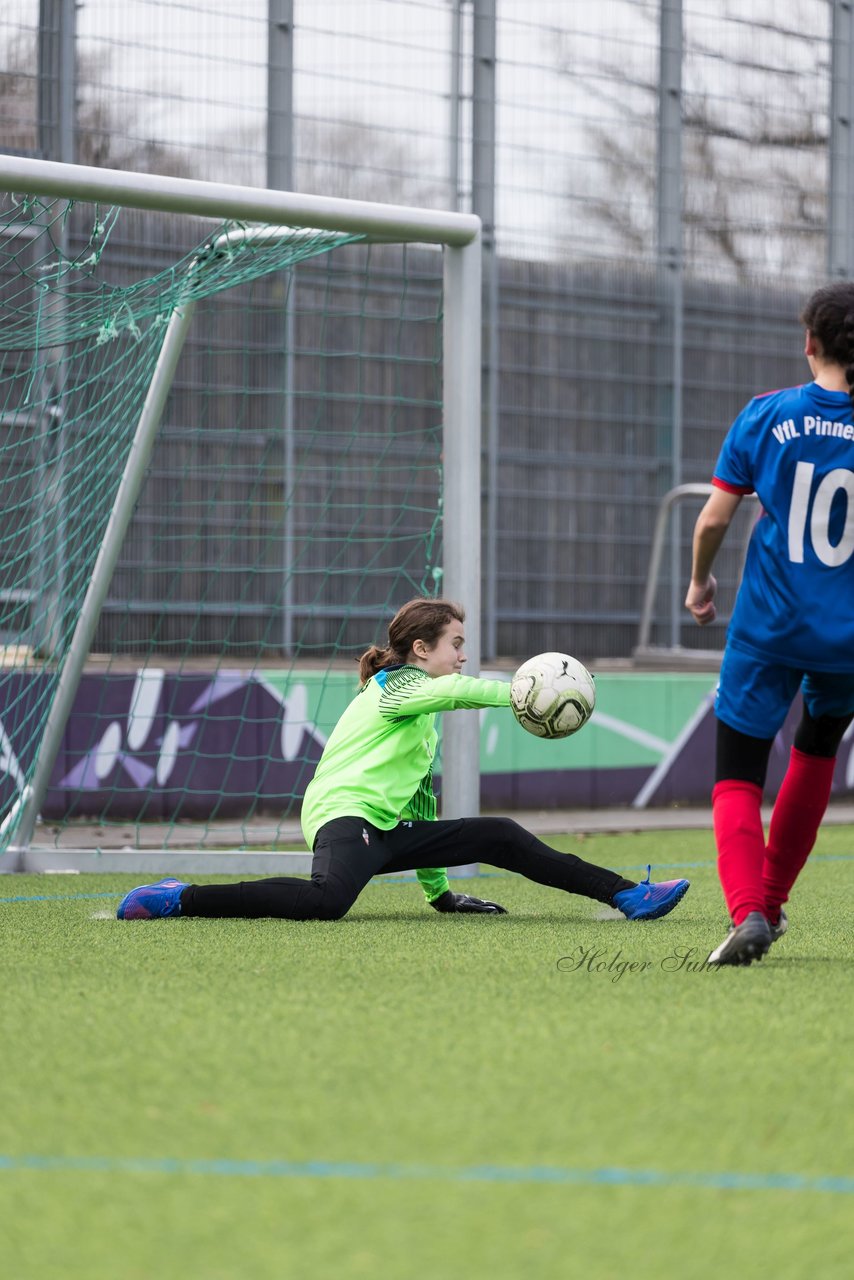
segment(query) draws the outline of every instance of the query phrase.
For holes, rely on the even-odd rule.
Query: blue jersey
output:
[[[743,577],[729,629],[728,643],[749,653],[803,670],[854,672],[854,414],[848,393],[826,390],[812,383],[755,397],[740,414],[727,435],[716,466],[713,483],[733,493],[756,493],[763,508],[752,535]]]

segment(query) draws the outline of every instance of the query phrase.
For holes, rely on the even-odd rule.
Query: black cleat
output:
[[[772,929],[764,915],[758,911],[750,912],[741,924],[731,927],[727,936],[721,944],[709,954],[707,963],[711,965],[748,965],[755,960],[761,960],[768,951],[774,940]]]

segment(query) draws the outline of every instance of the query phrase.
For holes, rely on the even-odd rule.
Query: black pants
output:
[[[323,825],[315,841],[311,878],[278,877],[229,885],[191,885],[181,893],[182,915],[212,918],[340,919],[345,915],[369,880],[375,875],[483,861],[524,876],[533,881],[610,904],[616,893],[636,883],[605,869],[550,848],[511,819],[496,817],[470,818],[431,822],[402,822],[390,831],[382,831],[360,818],[343,817]]]
[[[774,739],[762,739],[749,736],[718,719],[716,735],[716,764],[715,781],[732,780],[748,781],[764,789],[769,758]],[[844,735],[854,715],[839,717],[827,715],[814,719],[804,707],[794,738],[794,747],[804,754],[827,758],[835,758]]]

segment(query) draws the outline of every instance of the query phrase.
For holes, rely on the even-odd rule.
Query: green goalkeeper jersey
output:
[[[438,738],[434,717],[439,711],[509,705],[510,683],[455,674],[432,678],[417,666],[404,665],[381,670],[366,683],[341,716],[326,745],[303,800],[301,822],[307,844],[312,848],[318,831],[327,821],[346,816],[360,816],[379,829],[390,830],[403,820],[435,820],[437,806],[432,784],[433,762]],[[449,888],[444,868],[416,871],[430,902]]]

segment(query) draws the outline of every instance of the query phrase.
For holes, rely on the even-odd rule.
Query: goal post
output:
[[[79,526],[86,524],[87,481],[74,451],[80,443],[49,424],[60,392],[36,405],[35,385],[47,376],[47,351],[64,353],[63,344],[100,325],[93,345],[104,348],[115,335],[117,297],[109,293],[109,316],[105,320],[103,282],[84,295],[68,286],[83,267],[93,274],[110,231],[124,210],[176,215],[216,224],[195,251],[155,278],[125,285],[128,330],[138,336],[134,312],[149,306],[145,288],[156,298],[157,349],[139,354],[151,366],[129,442],[107,446],[125,454],[88,580],[73,605],[75,616],[57,650],[29,661],[30,686],[6,681],[0,721],[30,719],[41,739],[24,762],[18,758],[15,733],[2,726],[0,760],[6,782],[0,870],[28,869],[36,824],[48,791],[102,611],[135,512],[198,300],[277,272],[296,271],[296,263],[335,252],[338,246],[440,246],[443,252],[441,304],[437,320],[441,342],[439,428],[441,483],[434,515],[425,519],[425,546],[434,540],[438,521],[442,546],[441,565],[434,565],[433,585],[467,606],[469,661],[476,670],[480,661],[480,430],[481,252],[479,219],[471,215],[384,205],[0,156],[0,194],[6,193],[6,220],[0,222],[0,255],[14,241],[15,252],[6,253],[0,287],[12,305],[3,348],[18,355],[3,380],[8,390],[0,421],[4,430],[0,492],[12,509],[24,467],[12,448],[24,436],[31,455],[35,436],[57,455],[50,475],[61,504],[73,493],[84,510],[75,517]],[[443,718],[442,812],[447,817],[479,811],[479,728],[476,712]],[[7,547],[1,562],[2,637],[14,639],[4,660],[5,675],[15,677],[16,623],[23,602],[34,597],[34,571],[19,548]],[[63,238],[51,233],[52,216],[62,224],[81,203],[92,207],[94,250],[71,259]],[[404,418],[414,398],[402,381],[394,396],[382,395],[386,419]],[[141,656],[132,699],[160,680],[150,654]],[[162,730],[161,761],[180,739],[181,728],[173,721]],[[386,603],[399,606],[401,584],[419,581],[408,564]],[[130,399],[118,389],[104,418],[112,422],[126,411],[115,406]],[[389,320],[401,334],[401,351],[411,357],[402,314]],[[333,327],[338,317],[335,310],[313,322],[318,329]],[[15,260],[16,247],[25,244],[30,255],[24,268]],[[281,343],[272,351],[287,371],[289,353]],[[316,606],[318,614],[335,615],[335,602]],[[294,318],[288,284],[282,312]],[[352,418],[356,433],[364,413],[360,403]],[[375,545],[365,543],[365,558],[379,558]],[[265,482],[264,467],[259,467],[252,492]],[[43,237],[48,257],[31,249]],[[305,650],[316,656],[325,646],[312,642]],[[41,418],[35,429],[20,425],[35,415]],[[323,404],[322,390],[312,388],[313,403]],[[335,511],[332,495],[317,505]],[[262,547],[260,573],[270,574]],[[288,511],[281,514],[287,547]],[[106,768],[103,751],[92,767]],[[132,707],[128,717],[129,738],[134,725]],[[112,392],[113,371],[103,375]],[[249,309],[240,324],[252,325]],[[51,246],[59,256],[51,267]]]

